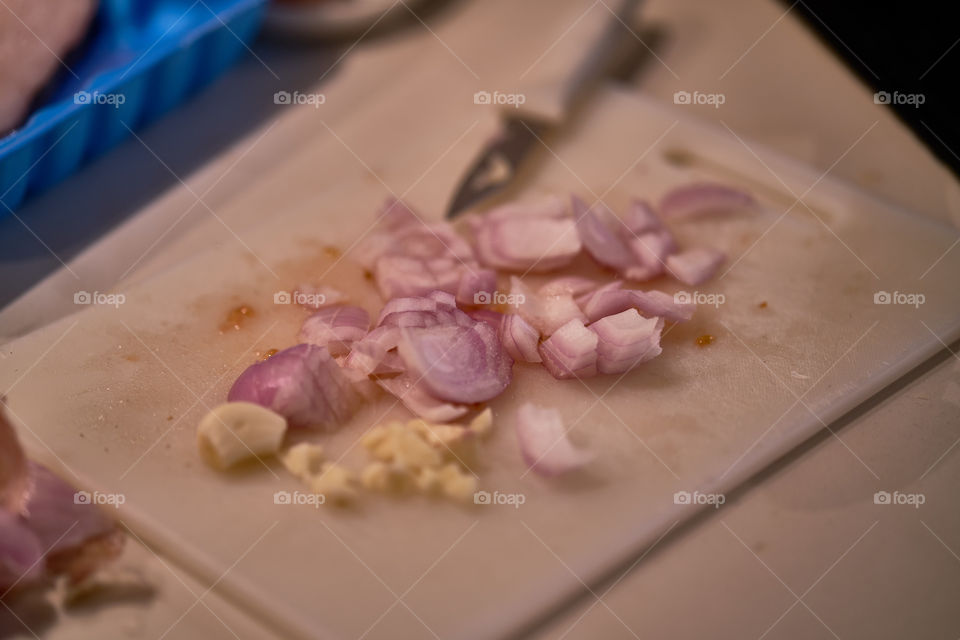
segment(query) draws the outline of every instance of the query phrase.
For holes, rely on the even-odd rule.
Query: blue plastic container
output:
[[[67,60],[77,78],[63,69],[24,124],[0,139],[0,217],[17,208],[26,196],[43,191],[76,171],[81,165],[119,143],[133,131],[162,115],[219,75],[245,52],[260,25],[267,0],[102,0],[96,17],[82,48]]]

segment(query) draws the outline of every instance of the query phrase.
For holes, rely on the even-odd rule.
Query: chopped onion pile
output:
[[[299,334],[300,343],[248,368],[236,381],[227,399],[261,404],[285,417],[292,426],[340,425],[352,415],[360,396],[355,385],[375,382],[420,417],[433,422],[450,422],[498,396],[511,384],[513,362],[540,363],[557,379],[584,378],[600,374],[622,375],[661,353],[660,339],[665,323],[690,320],[696,307],[662,291],[624,288],[624,280],[644,281],[667,274],[690,286],[701,284],[717,273],[725,254],[710,248],[681,249],[657,212],[645,201],[634,199],[621,219],[600,202],[590,206],[574,195],[569,206],[560,197],[508,204],[467,221],[473,233],[472,246],[448,223],[425,223],[418,214],[397,199],[386,202],[376,226],[354,253],[371,273],[385,301],[371,330],[367,311],[355,306],[327,306],[305,320]],[[533,468],[550,473],[580,465],[586,459],[563,438],[562,424],[556,414],[526,404],[517,418],[523,453]],[[669,218],[685,218],[753,206],[752,196],[720,185],[696,185],[671,191],[662,200],[660,210]],[[498,296],[498,272],[552,273],[572,263],[584,250],[595,262],[621,277],[604,282],[562,273],[536,290],[513,274],[506,302]]]
[[[27,461],[11,425],[0,411],[0,454],[3,464],[0,468],[0,543],[0,597],[13,590],[27,587],[56,576],[66,576],[73,585],[79,582],[119,555],[126,539],[116,524],[100,508],[89,501],[77,500],[78,491],[41,465]]]

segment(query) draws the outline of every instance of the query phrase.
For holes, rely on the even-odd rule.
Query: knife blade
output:
[[[571,67],[560,71],[560,75],[546,82],[547,108],[531,108],[513,113],[502,112],[499,131],[488,141],[457,187],[447,209],[446,218],[451,219],[505,191],[514,182],[522,167],[543,143],[543,138],[564,124],[569,116],[589,95],[590,91],[613,66],[624,48],[623,44],[637,37],[629,27],[641,0],[624,0],[616,12],[610,11],[604,3],[595,4],[590,11],[602,11],[610,14],[601,16],[603,21]],[[544,86],[533,88],[531,93],[544,95]]]

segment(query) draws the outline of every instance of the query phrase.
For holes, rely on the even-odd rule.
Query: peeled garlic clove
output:
[[[219,406],[210,411],[200,422],[197,430],[198,446],[203,457],[212,465],[221,469],[226,469],[246,459],[273,454],[279,450],[287,427],[285,418],[262,406],[245,402],[231,402]]]

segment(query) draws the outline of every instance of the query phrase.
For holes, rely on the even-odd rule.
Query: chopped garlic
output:
[[[291,447],[282,458],[282,462],[290,473],[302,480],[309,481],[311,477],[318,475],[322,470],[322,465],[325,458],[323,447],[312,443],[303,442]]]
[[[373,491],[402,493],[410,486],[411,479],[408,469],[398,465],[376,461],[367,465],[361,473],[361,484],[367,489]]]
[[[477,481],[475,477],[464,472],[455,464],[450,463],[444,466],[438,472],[438,476],[440,481],[443,494],[448,497],[456,500],[465,501],[471,499],[477,490]]]
[[[231,402],[219,406],[210,411],[199,423],[197,431],[198,446],[202,455],[209,463],[218,468],[225,469],[247,459],[276,453],[280,448],[287,426],[285,418],[262,406],[245,402]]]
[[[324,463],[321,473],[310,478],[310,487],[315,493],[323,495],[326,500],[339,504],[347,504],[356,497],[356,491],[354,487],[355,479],[354,475],[349,469],[334,463]]]
[[[440,454],[421,437],[414,429],[400,423],[392,423],[384,427],[377,427],[366,436],[363,443],[376,459],[386,462],[393,462],[411,468],[419,468],[439,465],[442,461]]]
[[[487,437],[492,430],[492,410],[488,407],[471,420],[469,428],[477,435],[481,437]]]

